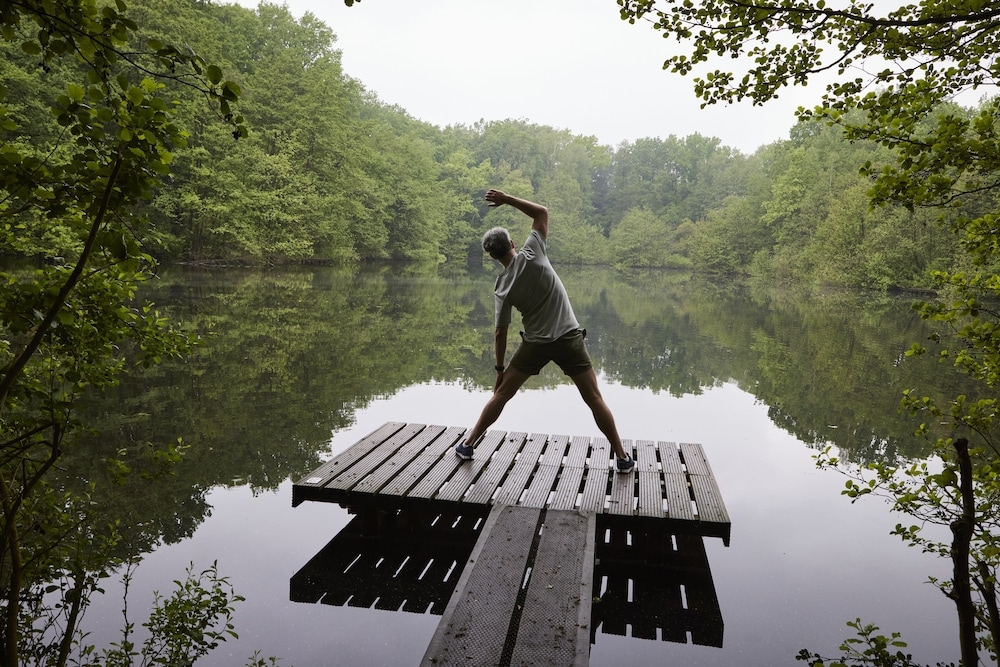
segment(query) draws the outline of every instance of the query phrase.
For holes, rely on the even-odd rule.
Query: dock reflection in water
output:
[[[594,601],[592,608],[592,644],[597,632],[637,638],[722,647],[724,626],[702,534],[666,532],[654,522],[599,515],[595,552]]]
[[[481,535],[490,507],[481,505],[441,503],[387,505],[384,497],[378,501],[344,504],[355,518],[290,579],[291,601],[443,615]],[[590,618],[590,642],[594,644],[597,633],[716,647],[723,646],[724,625],[702,536],[694,525],[683,532],[656,520],[602,515],[597,519]],[[527,589],[530,572],[522,586]]]
[[[472,552],[489,509],[485,506],[458,506],[387,508],[369,504],[345,506],[355,516],[337,535],[290,579],[290,597],[292,601],[441,615]]]

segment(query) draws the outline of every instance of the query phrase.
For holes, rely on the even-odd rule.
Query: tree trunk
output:
[[[983,596],[988,612],[988,627],[994,643],[994,650],[1000,650],[1000,609],[998,609],[998,605],[995,582],[995,574],[991,572],[988,563],[979,560],[978,565],[981,580],[978,582],[981,594]]]
[[[953,564],[953,577],[951,597],[955,601],[959,622],[961,661],[962,667],[977,667],[978,657],[976,642],[976,628],[975,607],[972,600],[970,565],[970,546],[975,523],[975,501],[973,489],[971,460],[969,456],[967,439],[961,438],[954,443],[958,458],[960,477],[960,487],[962,503],[962,516],[951,523],[953,538],[951,548],[951,556]]]

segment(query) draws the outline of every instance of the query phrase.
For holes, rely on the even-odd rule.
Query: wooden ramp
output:
[[[605,633],[623,634],[626,622],[636,637],[693,637],[695,643],[722,646],[722,621],[703,546],[697,549],[702,536],[720,537],[729,544],[731,522],[701,445],[640,440],[623,442],[637,462],[634,474],[616,474],[606,439],[489,431],[470,462],[456,458],[452,449],[465,432],[463,428],[389,422],[293,485],[293,506],[308,500],[340,503],[358,514],[361,538],[339,535],[291,580],[291,599],[444,614],[423,659],[422,665],[587,665],[596,622]],[[434,532],[446,524],[476,540],[471,548]],[[406,574],[408,569],[430,571],[435,567],[446,573],[436,585]],[[640,584],[650,594],[622,597],[619,592]],[[684,564],[684,581],[667,576],[676,563]],[[628,560],[637,558],[645,564],[642,577]],[[660,614],[659,598],[678,599]],[[372,550],[368,536],[377,534],[384,545]],[[394,524],[391,532],[378,529],[388,516]],[[701,580],[689,579],[700,558]],[[384,549],[388,534],[394,535],[392,550]],[[616,565],[595,570],[596,560]],[[675,536],[692,535],[691,544]]]
[[[479,540],[420,665],[427,667],[446,665],[552,665],[584,667],[589,663],[590,630],[596,515],[584,515],[574,511],[498,506],[493,509],[483,529],[484,538]]]

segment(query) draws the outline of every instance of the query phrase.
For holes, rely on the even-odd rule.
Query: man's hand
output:
[[[532,229],[538,231],[543,239],[547,239],[548,225],[548,211],[545,206],[527,200],[512,196],[498,190],[491,189],[486,192],[485,198],[491,207],[498,207],[504,204],[514,207],[532,218]]]
[[[490,207],[498,207],[508,202],[509,198],[504,192],[495,189],[491,189],[486,192],[485,198]]]

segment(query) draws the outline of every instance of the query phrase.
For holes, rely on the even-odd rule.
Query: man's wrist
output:
[[[499,372],[503,372],[505,370],[505,366],[501,365],[497,365],[496,364],[495,369],[499,374]]]

